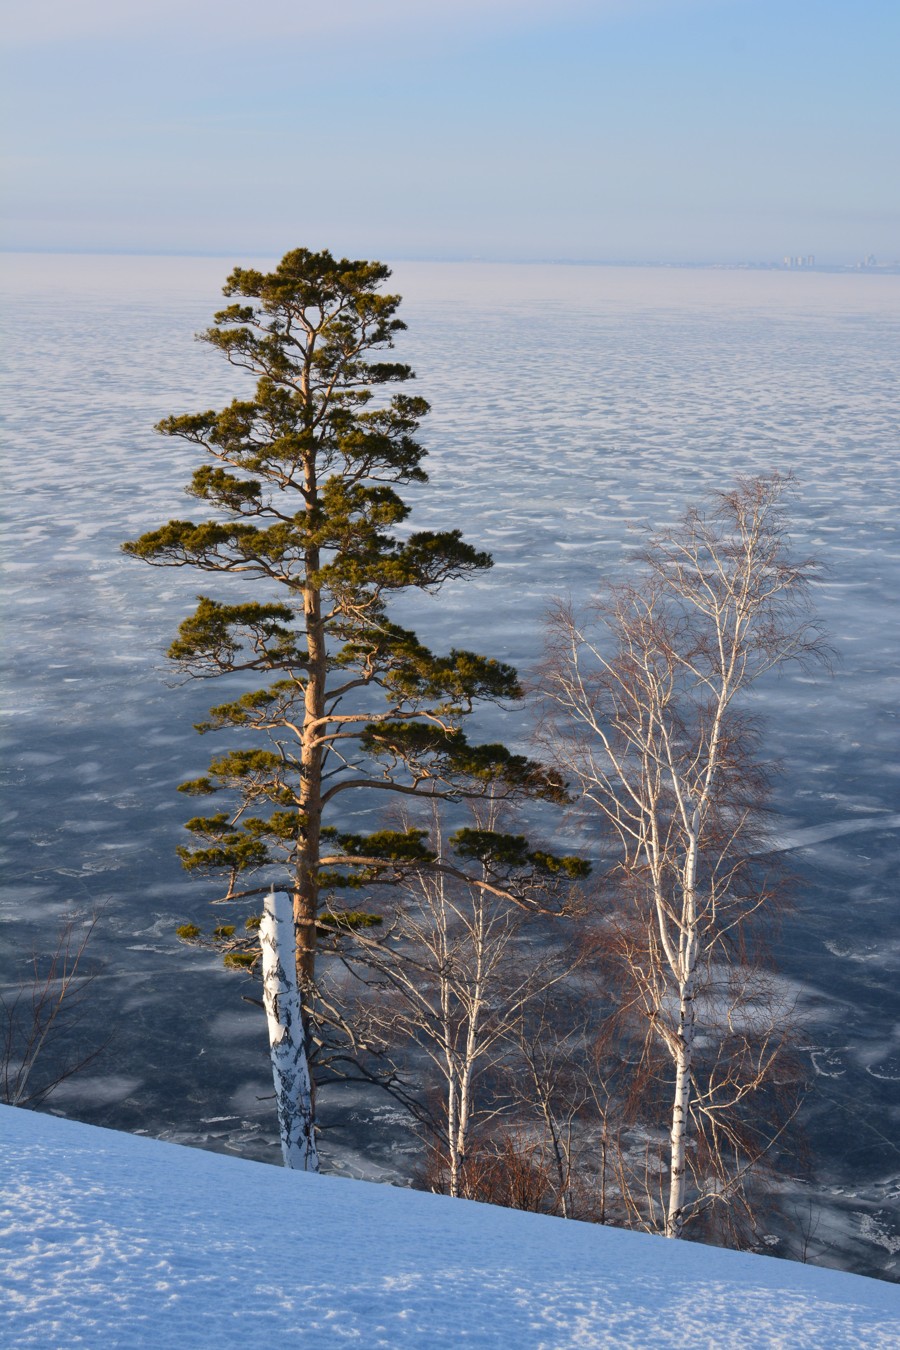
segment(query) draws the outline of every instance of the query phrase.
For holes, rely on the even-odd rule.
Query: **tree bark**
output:
[[[316,952],[316,921],[318,914],[318,885],[322,808],[322,719],[324,715],[328,656],[321,610],[321,598],[316,578],[321,563],[318,547],[311,547],[306,551],[303,602],[308,658],[301,756],[300,809],[302,838],[294,899],[297,977],[301,991],[314,980]],[[311,515],[319,500],[315,460],[310,458],[305,465],[304,492],[307,512]]]
[[[670,1139],[670,1181],[665,1233],[669,1238],[679,1238],[683,1235],[686,1175],[685,1154],[688,1134],[696,1015],[695,1002],[695,970],[699,940],[696,889],[700,819],[699,810],[688,803],[685,813],[692,812],[686,830],[688,844],[683,876],[683,894],[678,963],[674,973],[678,981],[679,995],[679,1020],[674,1051],[676,1073]]]
[[[263,996],[268,1025],[273,1076],[284,1166],[292,1169],[318,1172],[319,1166],[314,1131],[310,1073],[307,1060],[301,1001],[294,960],[294,925],[290,898],[284,891],[267,895],[259,932],[263,969]]]
[[[681,992],[679,1015],[679,1028],[676,1055],[676,1074],[670,1138],[670,1180],[665,1232],[666,1237],[679,1238],[683,1236],[686,1171],[685,1155],[688,1133],[688,1118],[690,1103],[695,1014],[693,992],[693,979]]]

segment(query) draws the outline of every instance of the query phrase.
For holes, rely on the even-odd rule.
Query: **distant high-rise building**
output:
[[[815,264],[815,255],[808,255],[806,259],[806,265],[809,267],[813,267]]]

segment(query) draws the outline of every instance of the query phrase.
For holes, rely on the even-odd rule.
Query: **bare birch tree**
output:
[[[390,1057],[408,1047],[428,1064],[438,1089],[406,1097],[436,1152],[435,1180],[453,1196],[474,1196],[473,1140],[510,1107],[511,1098],[486,1090],[487,1079],[507,1054],[520,1019],[530,1002],[564,978],[570,964],[557,951],[542,949],[540,939],[529,941],[528,926],[536,917],[494,885],[473,884],[447,870],[419,868],[394,894],[395,913],[388,932],[375,939],[357,930],[343,949],[344,961],[366,988],[354,1016],[360,1041]],[[439,862],[444,857],[444,844],[436,814],[430,844]],[[552,883],[535,878],[532,893],[537,901]],[[492,831],[498,822],[490,811],[485,821]],[[511,866],[522,860],[510,857]]]
[[[691,508],[676,528],[652,537],[641,556],[645,575],[632,584],[609,585],[582,619],[564,603],[555,607],[542,683],[547,711],[545,732],[559,768],[581,788],[581,800],[602,832],[606,942],[610,967],[619,969],[619,1022],[644,1028],[634,1059],[645,1086],[655,1080],[667,1103],[667,1155],[648,1176],[636,1220],[675,1238],[703,1208],[741,1204],[749,1167],[769,1150],[780,1128],[750,1125],[749,1103],[771,1089],[775,1062],[785,1049],[785,1035],[757,944],[779,893],[761,829],[769,782],[759,751],[760,728],[746,706],[747,690],[767,673],[823,657],[822,637],[810,613],[809,587],[816,567],[792,555],[783,506],[786,479],[773,475],[739,481],[734,490],[716,495],[706,509]]]
[[[586,1045],[580,1000],[567,989],[552,988],[522,1007],[509,1037],[513,1053],[507,1065],[510,1098],[521,1121],[536,1124],[541,1163],[552,1181],[553,1211],[563,1218],[587,1217],[578,1206],[583,1135],[587,1118],[592,1116],[592,1082],[585,1071]]]

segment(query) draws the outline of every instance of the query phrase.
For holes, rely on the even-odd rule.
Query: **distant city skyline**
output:
[[[5,23],[5,249],[275,255],[296,244],[386,258],[737,264],[814,257],[816,266],[892,263],[900,256],[900,166],[897,162],[900,7],[891,0],[678,0],[434,0],[347,0],[328,14],[309,0],[261,0],[249,11],[235,0],[136,0],[126,7],[109,0],[34,0]]]

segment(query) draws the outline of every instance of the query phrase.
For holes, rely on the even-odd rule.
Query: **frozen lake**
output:
[[[789,677],[760,691],[770,753],[783,759],[777,830],[800,880],[796,911],[781,936],[778,964],[797,992],[813,1038],[815,1083],[804,1114],[817,1165],[815,1259],[891,1278],[900,1272],[900,1029],[898,896],[900,813],[897,673],[900,668],[900,440],[895,371],[900,367],[900,277],[794,273],[401,263],[393,275],[410,329],[401,346],[434,410],[424,429],[432,484],[415,495],[417,527],[462,527],[469,541],[494,553],[492,573],[403,611],[436,646],[469,646],[528,668],[539,653],[541,612],[554,593],[582,597],[626,560],[642,524],[662,525],[709,489],[728,486],[735,475],[777,468],[797,473],[794,542],[829,567],[816,599],[838,657],[835,674]],[[202,581],[181,571],[154,571],[120,556],[120,542],[189,509],[182,492],[192,458],[187,449],[151,432],[161,415],[220,405],[243,388],[236,373],[191,335],[208,323],[232,260],[3,255],[8,447],[6,834],[8,861],[2,893],[4,983],[71,908],[105,907],[93,953],[100,971],[92,1015],[117,1030],[103,1061],[52,1099],[55,1109],[95,1123],[276,1159],[262,1021],[214,959],[179,946],[175,924],[205,914],[203,887],[188,882],[173,854],[186,808],[174,785],[204,770],[208,748],[190,729],[212,700],[209,686],[172,687],[161,656]],[[402,1176],[413,1153],[392,1106],[345,1093],[324,1141],[334,1167],[373,1175]],[[382,1121],[377,1157],[358,1155],[359,1120]],[[505,736],[528,732],[519,716]]]

